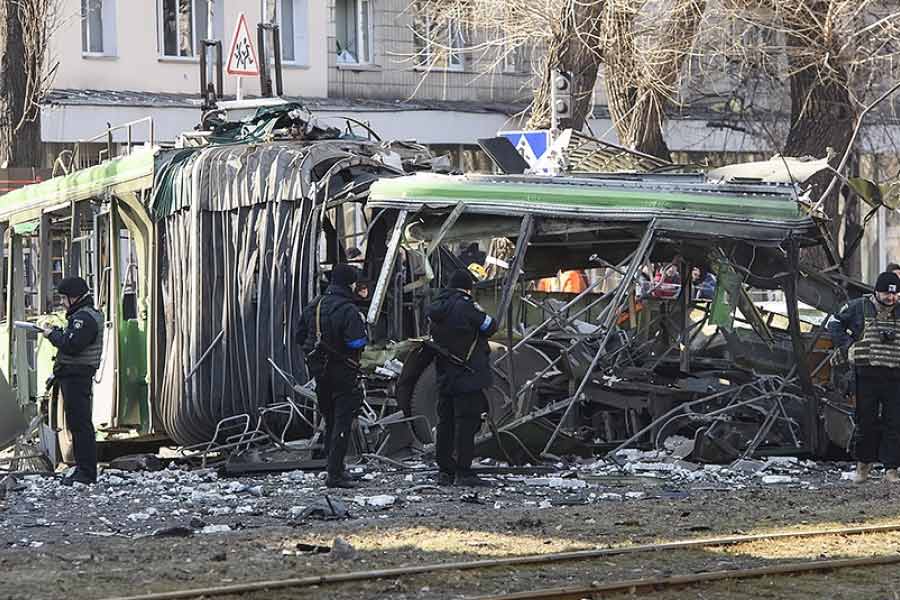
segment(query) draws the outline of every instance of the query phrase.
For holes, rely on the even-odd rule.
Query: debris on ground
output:
[[[309,506],[303,509],[297,516],[297,520],[301,520],[310,517],[327,520],[350,518],[350,513],[346,505],[340,500],[327,496],[317,499]]]
[[[343,491],[329,490],[315,472],[294,471],[227,480],[211,469],[170,466],[160,471],[102,470],[96,486],[64,487],[59,478],[34,474],[3,478],[0,488],[8,491],[0,512],[0,528],[9,547],[29,546],[32,542],[59,543],[58,529],[65,529],[70,541],[84,537],[187,537],[195,535],[226,534],[245,528],[279,524],[297,526],[312,519],[321,521],[420,518],[438,514],[443,507],[479,504],[490,510],[544,510],[556,507],[614,503],[640,502],[656,498],[679,500],[706,493],[786,487],[816,489],[825,486],[850,486],[850,464],[837,466],[793,457],[771,457],[764,460],[740,459],[725,465],[700,463],[684,459],[681,444],[673,443],[660,450],[623,449],[608,459],[599,458],[562,460],[528,473],[528,467],[509,469],[500,461],[488,461],[478,465],[492,481],[493,487],[475,491],[433,484],[434,469],[417,458],[398,467],[370,464],[352,467],[361,480],[359,489]]]
[[[353,499],[354,503],[362,506],[366,506],[378,508],[385,508],[393,506],[397,500],[396,496],[388,495],[367,496],[355,496]]]
[[[335,559],[342,560],[352,559],[356,557],[356,550],[352,545],[340,537],[336,537],[333,542],[330,551],[331,556]]]
[[[166,466],[160,458],[152,454],[139,454],[137,455],[128,455],[115,458],[110,461],[109,466],[110,469],[128,472],[149,471],[162,471]]]

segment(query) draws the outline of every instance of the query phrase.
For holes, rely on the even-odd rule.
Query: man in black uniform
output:
[[[356,487],[344,470],[344,459],[348,448],[352,422],[363,401],[363,394],[358,380],[360,355],[368,340],[365,320],[355,304],[356,298],[353,289],[358,279],[358,270],[342,263],[333,269],[330,284],[325,293],[317,298],[304,309],[298,334],[299,342],[303,346],[310,375],[316,379],[316,389],[319,408],[325,420],[325,451],[327,455],[327,476],[326,483],[328,487],[349,488]]]
[[[473,280],[468,270],[459,270],[452,275],[448,285],[426,309],[426,315],[431,323],[431,332],[434,342],[450,355],[452,359],[438,355],[436,361],[439,395],[437,407],[436,458],[439,468],[439,483],[445,485],[478,486],[486,483],[475,475],[471,468],[474,451],[474,438],[480,426],[481,413],[488,409],[484,390],[491,385],[490,350],[487,340],[497,331],[497,322],[474,302],[470,294],[473,286]]]
[[[95,433],[92,421],[92,391],[93,377],[101,362],[104,321],[102,314],[93,307],[93,300],[85,281],[79,277],[71,277],[62,280],[57,287],[57,291],[62,297],[66,309],[67,326],[63,329],[57,327],[45,329],[44,334],[51,344],[58,349],[53,370],[55,385],[62,396],[66,426],[71,434],[76,470],[62,482],[70,486],[74,482],[93,485],[97,477],[97,455]]]
[[[873,463],[881,461],[886,469],[885,480],[893,482],[900,480],[897,469],[900,464],[900,307],[897,303],[897,295],[900,290],[900,278],[891,270],[878,275],[874,293],[852,301],[843,307],[827,325],[834,347],[838,349],[838,363],[850,363],[856,371],[856,428],[853,445],[854,456],[858,462],[854,481],[861,484],[867,480]]]

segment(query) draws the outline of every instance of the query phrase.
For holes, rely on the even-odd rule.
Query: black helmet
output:
[[[69,277],[63,279],[57,286],[57,292],[62,295],[72,298],[80,298],[89,292],[88,286],[84,279],[80,277]]]

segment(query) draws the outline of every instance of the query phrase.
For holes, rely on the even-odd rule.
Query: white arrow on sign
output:
[[[259,68],[256,51],[251,39],[244,13],[240,13],[230,47],[226,71],[229,75],[242,76],[259,76]]]

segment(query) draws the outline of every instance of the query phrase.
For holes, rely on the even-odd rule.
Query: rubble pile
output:
[[[414,519],[459,511],[486,510],[524,511],[654,499],[681,500],[700,493],[789,486],[811,489],[831,485],[849,485],[847,474],[831,466],[791,457],[773,457],[766,460],[740,460],[728,465],[693,463],[669,451],[618,451],[613,460],[583,459],[570,463],[558,462],[549,469],[508,469],[504,464],[486,458],[480,466],[493,487],[480,489],[434,486],[435,471],[422,462],[407,463],[407,469],[353,470],[362,485],[357,489],[333,493],[316,472],[293,471],[256,478],[225,479],[214,470],[171,466],[159,471],[104,470],[96,486],[63,487],[57,478],[32,475],[6,478],[6,499],[0,505],[0,543],[8,547],[40,547],[46,544],[67,544],[90,537],[126,537],[211,535],[267,526],[298,526],[317,520],[353,520]]]

